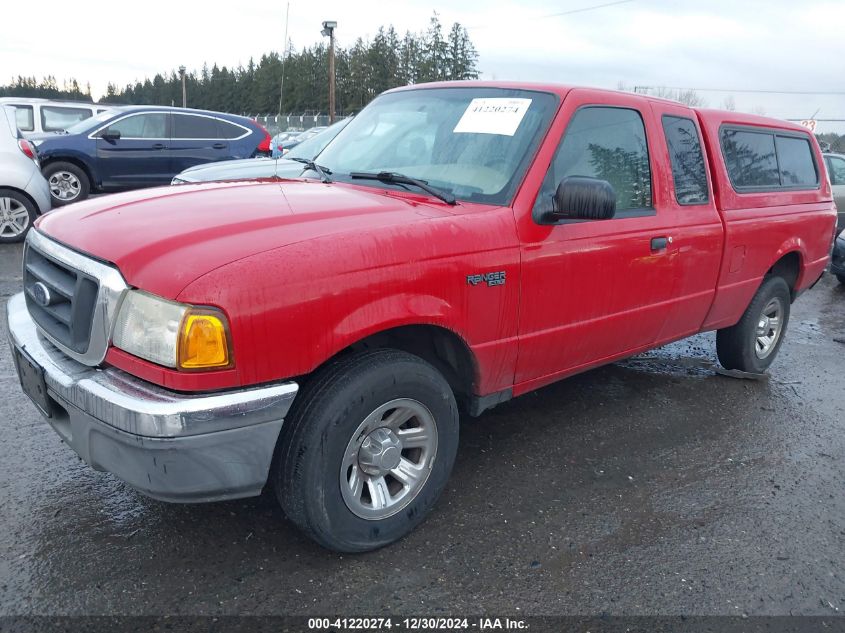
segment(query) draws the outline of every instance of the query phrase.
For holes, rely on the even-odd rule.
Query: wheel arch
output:
[[[42,211],[36,201],[26,191],[14,186],[2,185],[4,186],[0,186],[0,191],[5,190],[12,191],[19,194],[23,196],[32,203],[36,211],[37,216],[43,215],[44,211]]]
[[[804,270],[804,258],[802,252],[797,247],[790,250],[782,249],[778,254],[777,258],[767,271],[765,277],[774,276],[778,276],[784,279],[789,287],[792,300],[794,301],[797,296],[797,292]]]
[[[42,160],[41,169],[43,174],[49,165],[59,162],[65,162],[73,164],[83,170],[89,180],[89,187],[92,189],[101,185],[97,179],[96,172],[90,164],[85,160],[77,156],[69,155],[57,155],[53,156],[49,156]]]
[[[363,350],[384,348],[401,350],[419,357],[433,365],[446,379],[462,409],[469,410],[479,369],[477,358],[464,338],[454,331],[446,327],[429,323],[411,323],[386,328],[367,335],[349,345],[326,361],[326,363],[341,355]]]

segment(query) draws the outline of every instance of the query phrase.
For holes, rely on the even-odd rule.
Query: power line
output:
[[[576,9],[567,11],[537,16],[533,19],[540,19],[570,15],[594,10],[611,6],[632,2],[635,0],[616,0],[618,1]]]
[[[636,0],[615,0],[617,1],[595,5],[549,14],[534,16],[530,16],[525,20],[539,20],[548,18],[566,16],[591,11],[617,5],[633,2]],[[490,27],[490,24],[484,24],[482,25],[471,25],[466,28],[470,29],[481,29]]]
[[[698,92],[716,92],[739,93],[774,94],[813,95],[822,95],[841,96],[845,95],[845,91],[807,91],[785,90],[761,89],[739,89],[686,87],[668,86],[635,86],[634,91],[663,89],[676,90],[683,90],[687,91],[692,90]]]

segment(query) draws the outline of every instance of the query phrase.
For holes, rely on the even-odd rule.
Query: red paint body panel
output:
[[[542,90],[559,95],[560,107],[509,208],[464,203],[452,207],[428,196],[356,185],[301,180],[193,185],[124,194],[74,205],[41,218],[38,228],[64,244],[118,265],[129,284],[170,299],[222,308],[230,319],[235,368],[205,373],[185,373],[159,367],[111,348],[106,361],[151,382],[179,391],[206,391],[271,382],[307,374],[350,345],[386,329],[409,325],[432,325],[450,331],[466,343],[474,359],[473,391],[480,396],[511,388],[516,395],[577,372],[695,333],[736,323],[771,265],[786,253],[797,252],[801,266],[796,292],[812,284],[826,266],[836,214],[817,145],[812,141],[822,184],[814,191],[737,194],[730,185],[718,141],[718,129],[724,122],[797,130],[789,123],[725,112],[695,111],[675,103],[626,93],[531,84],[488,82],[458,82],[417,87],[488,86]],[[653,213],[644,216],[546,226],[536,223],[531,212],[550,162],[574,112],[583,105],[621,106],[639,110],[646,128],[652,178]],[[676,202],[669,153],[660,119],[665,115],[690,118],[699,129],[708,169],[709,201],[684,207]],[[502,271],[507,276],[504,286],[469,285],[467,275]],[[672,237],[671,245],[657,253],[650,248],[653,237]]]

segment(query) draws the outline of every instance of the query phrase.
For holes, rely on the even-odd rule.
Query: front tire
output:
[[[317,373],[304,387],[283,427],[274,467],[273,480],[280,503],[288,518],[320,545],[339,552],[361,552],[376,549],[402,538],[422,522],[444,489],[457,454],[459,418],[455,397],[443,376],[423,359],[397,350],[374,350],[343,357]]]
[[[763,373],[773,362],[781,346],[790,316],[791,296],[790,288],[782,277],[766,277],[738,323],[731,327],[717,330],[717,353],[720,363],[727,369],[733,369],[753,373]]]
[[[54,206],[62,206],[86,199],[90,192],[90,181],[84,170],[75,164],[69,162],[59,161],[51,163],[44,167],[43,173],[48,182],[52,200]]]
[[[31,200],[21,193],[10,189],[0,188],[0,243],[22,242],[37,216],[37,209]]]

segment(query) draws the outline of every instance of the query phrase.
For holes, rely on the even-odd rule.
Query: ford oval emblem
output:
[[[32,286],[31,293],[34,300],[39,306],[46,307],[50,305],[52,301],[52,296],[48,287],[43,282],[37,282]]]

